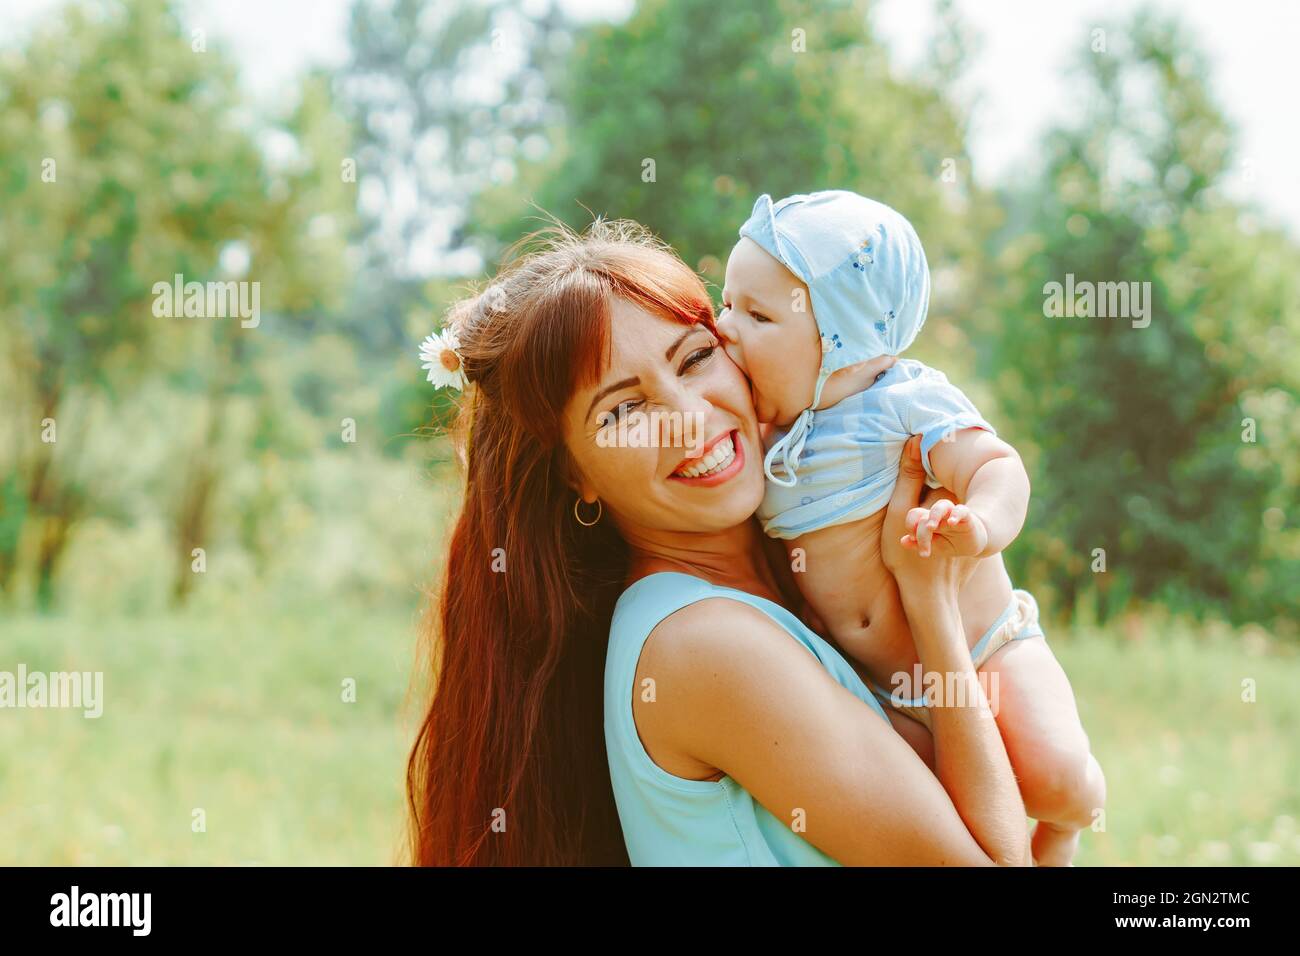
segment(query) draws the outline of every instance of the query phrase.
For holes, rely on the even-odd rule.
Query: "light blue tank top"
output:
[[[769,615],[820,661],[832,677],[889,722],[881,706],[850,665],[833,647],[805,626],[794,614],[769,600],[679,572],[658,572],[635,581],[619,598],[613,614],[604,675],[604,731],[614,794],[631,864],[646,866],[793,866],[838,864],[794,831],[790,821],[773,816],[730,776],[717,781],[692,780],[675,776],[654,763],[642,745],[633,721],[633,696],[636,668],[646,639],[657,624],[673,612],[706,598],[727,597],[752,606]]]

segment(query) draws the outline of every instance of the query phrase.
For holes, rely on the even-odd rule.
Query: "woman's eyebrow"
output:
[[[665,353],[665,357],[668,362],[672,361],[674,355],[684,340],[694,332],[698,330],[698,326],[693,324],[686,329],[669,347]]]
[[[640,383],[639,377],[633,376],[614,383],[600,390],[593,398],[585,416],[590,417],[592,411],[599,400],[608,394]],[[666,360],[671,362],[675,354],[686,339],[696,331],[708,331],[695,324],[686,328],[667,349],[665,353]]]
[[[589,417],[597,402],[610,393],[641,383],[639,377],[633,376],[614,383],[601,390],[594,396],[584,417]]]

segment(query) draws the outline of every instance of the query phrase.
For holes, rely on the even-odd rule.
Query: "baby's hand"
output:
[[[988,545],[988,531],[983,521],[965,505],[957,504],[946,498],[935,502],[931,508],[918,507],[910,510],[905,521],[909,532],[901,541],[903,547],[917,550],[922,557],[929,557],[935,537],[944,541],[953,556],[978,557]]]

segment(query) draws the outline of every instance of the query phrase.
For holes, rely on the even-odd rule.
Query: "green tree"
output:
[[[990,243],[1000,259],[998,286],[976,295],[972,319],[983,331],[982,367],[996,388],[1008,434],[1030,448],[1035,497],[1023,542],[1009,552],[1017,573],[1054,581],[1068,606],[1095,583],[1106,614],[1123,608],[1130,598],[1160,599],[1244,619],[1273,618],[1295,605],[1298,549],[1295,531],[1282,527],[1296,512],[1297,360],[1284,346],[1300,328],[1300,255],[1283,234],[1255,226],[1256,215],[1227,199],[1220,188],[1231,163],[1232,139],[1228,123],[1209,95],[1205,60],[1178,22],[1144,12],[1106,31],[1106,50],[1084,52],[1082,102],[1091,105],[1076,125],[1056,130],[1045,140],[1045,173],[1009,198],[1012,225]],[[1077,282],[1150,283],[1149,326],[1136,319],[1046,317],[1048,283],[1065,284],[1069,275]],[[1245,419],[1257,422],[1252,442]]]
[[[559,4],[529,5],[503,0],[455,0],[433,5],[413,0],[385,3],[361,0],[352,9],[349,31],[351,58],[335,78],[340,103],[354,126],[357,173],[363,199],[357,245],[366,266],[360,277],[366,323],[358,333],[372,344],[388,348],[407,343],[406,315],[424,296],[424,283],[432,276],[463,274],[474,269],[476,253],[467,243],[465,226],[471,197],[488,184],[510,175],[515,159],[536,144],[540,131],[555,120],[547,76],[570,26]]]
[[[565,124],[552,132],[552,153],[523,169],[520,182],[485,191],[477,203],[477,219],[494,238],[488,254],[536,224],[526,199],[573,225],[584,225],[592,214],[638,220],[651,228],[714,282],[720,282],[725,259],[758,194],[783,195],[826,188],[850,188],[897,206],[913,220],[934,262],[961,260],[969,268],[978,249],[965,222],[973,199],[963,138],[964,116],[929,79],[897,76],[869,26],[865,2],[768,0],[724,6],[704,0],[644,0],[625,23],[595,25],[580,32],[558,93],[564,108]],[[929,75],[950,77],[961,70],[961,48],[946,42],[937,46]],[[952,23],[952,12],[946,8],[941,33]]]
[[[354,337],[374,354],[401,352],[407,359],[386,380],[380,420],[387,436],[414,435],[431,417],[436,427],[446,424],[455,409],[449,394],[433,393],[412,361],[418,341],[437,329],[442,312],[461,292],[457,280],[479,269],[469,218],[472,198],[490,184],[510,180],[519,158],[537,154],[546,143],[541,133],[557,121],[551,90],[570,38],[571,24],[559,2],[523,3],[512,0],[453,0],[433,5],[412,0],[390,3],[362,0],[353,6],[349,29],[351,57],[334,78],[339,101],[354,130],[356,171],[362,199],[355,246],[362,263],[343,320]],[[401,445],[389,442],[386,452],[396,455]]]
[[[308,160],[280,170],[268,162],[242,112],[231,67],[202,37],[188,35],[165,0],[140,0],[129,4],[71,4],[40,25],[26,48],[0,57],[0,241],[0,352],[4,412],[0,457],[0,588],[9,584],[24,561],[30,562],[39,602],[51,604],[53,575],[74,524],[87,513],[110,511],[116,476],[87,474],[78,464],[91,444],[118,441],[126,457],[139,437],[94,430],[90,412],[126,399],[144,376],[167,375],[181,388],[208,393],[213,400],[194,437],[176,435],[178,488],[169,508],[184,563],[193,530],[202,528],[217,469],[208,453],[221,420],[220,401],[269,324],[244,329],[237,318],[166,318],[153,315],[155,282],[243,278],[262,284],[262,312],[288,314],[317,308],[340,292],[346,276],[342,258],[351,194],[337,185],[337,160],[327,179]],[[329,131],[319,83],[308,90],[291,132],[339,137],[346,127]],[[233,248],[244,261],[232,277],[221,261]],[[41,441],[45,420],[56,423],[57,442]],[[343,218],[335,231],[315,227],[335,212]]]

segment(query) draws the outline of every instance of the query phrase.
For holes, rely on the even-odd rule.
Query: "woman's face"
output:
[[[611,309],[610,359],[598,383],[578,389],[565,408],[565,442],[578,473],[579,492],[586,502],[598,499],[625,529],[701,532],[730,528],[753,516],[763,496],[762,450],[748,382],[705,325],[685,326],[618,298]]]

